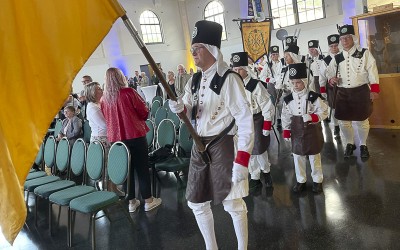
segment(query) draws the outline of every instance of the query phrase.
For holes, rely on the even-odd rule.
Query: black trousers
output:
[[[138,177],[139,185],[139,190],[141,195],[143,199],[147,199],[151,197],[151,183],[148,162],[148,147],[146,137],[142,137],[121,141],[125,143],[129,150],[131,155],[130,176],[129,175],[130,181],[130,190],[128,190],[128,195],[127,199],[130,200],[135,198],[135,186],[134,169],[136,172]],[[127,190],[127,183],[124,184],[124,189]]]

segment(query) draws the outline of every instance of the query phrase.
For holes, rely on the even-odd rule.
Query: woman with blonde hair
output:
[[[123,141],[130,151],[131,157],[130,182],[131,180],[130,190],[125,190],[128,194],[129,206],[129,212],[134,212],[141,202],[135,198],[135,183],[133,169],[137,174],[139,182],[139,189],[142,197],[145,201],[144,210],[149,211],[157,207],[162,203],[161,199],[152,197],[151,192],[151,186],[148,162],[148,147],[146,139],[146,134],[149,130],[145,122],[149,112],[144,101],[134,89],[129,88],[124,74],[117,68],[110,68],[106,71],[105,88],[101,103],[101,109],[106,121],[107,127],[107,135],[110,142]]]

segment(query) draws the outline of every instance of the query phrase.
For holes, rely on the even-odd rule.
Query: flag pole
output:
[[[160,70],[157,66],[153,58],[150,54],[146,46],[141,37],[140,37],[136,28],[126,14],[121,17],[125,25],[139,47],[152,68],[154,72],[160,81],[171,100],[178,101],[175,95],[172,91],[169,85]],[[194,129],[191,123],[186,115],[184,111],[177,114],[181,120],[185,123],[198,149],[201,154],[203,159],[206,163],[210,163],[210,158],[206,152],[206,148],[202,142],[201,142],[200,138]]]

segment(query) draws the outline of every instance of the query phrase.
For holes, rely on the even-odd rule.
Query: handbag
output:
[[[173,145],[168,144],[155,150],[149,153],[149,163],[152,164],[153,164],[164,161],[170,158],[174,155],[172,151],[173,147]]]

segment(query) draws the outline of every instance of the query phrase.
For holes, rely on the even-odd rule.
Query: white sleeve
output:
[[[334,77],[336,76],[337,66],[335,58],[333,58],[330,63],[326,71],[326,76],[328,80],[329,80]]]
[[[316,101],[313,103],[312,108],[313,109],[311,112],[312,114],[316,114],[318,117],[320,122],[328,117],[328,107],[326,103],[319,97],[318,97]]]
[[[194,78],[190,78],[187,83],[184,89],[184,95],[182,98],[182,100],[185,106],[187,111],[186,114],[188,116],[189,120],[191,119],[192,105],[193,107],[192,100],[192,91],[191,93],[192,79]]]
[[[368,79],[370,84],[379,84],[379,76],[377,67],[375,59],[368,49],[365,51],[366,55],[366,69],[368,73]]]
[[[260,107],[264,118],[264,121],[272,121],[273,113],[274,115],[274,110],[270,95],[267,90],[261,82],[258,82],[256,87],[254,91],[253,92],[253,96],[254,96],[257,103]]]
[[[290,105],[285,103],[287,102],[283,101],[282,112],[281,116],[282,128],[284,130],[291,130],[291,120],[292,114],[289,107],[289,106]]]

